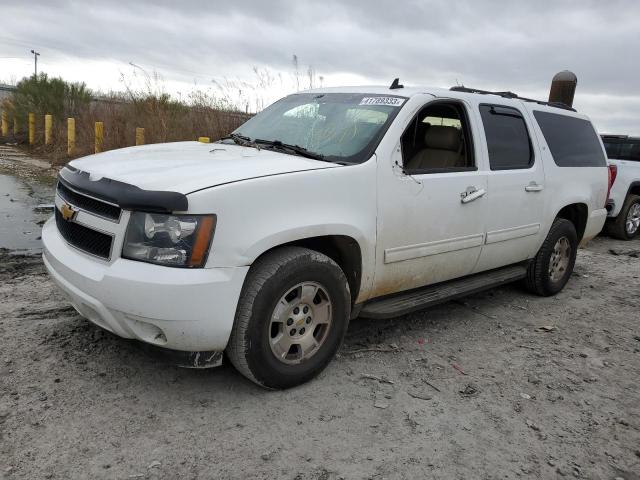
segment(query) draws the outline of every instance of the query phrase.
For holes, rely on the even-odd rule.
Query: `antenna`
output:
[[[404,86],[403,85],[399,83],[399,78],[395,78],[392,83],[389,89],[395,89],[404,88]]]

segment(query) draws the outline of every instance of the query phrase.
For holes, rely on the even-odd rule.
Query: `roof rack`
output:
[[[460,86],[455,86],[450,88],[451,91],[489,95],[496,95],[503,98],[514,99],[518,99],[523,101],[536,103],[539,104],[572,111],[576,111],[575,109],[559,102],[547,102],[518,96],[518,95],[510,91],[494,92]]]

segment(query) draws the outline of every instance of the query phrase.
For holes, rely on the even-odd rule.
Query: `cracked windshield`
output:
[[[395,96],[376,96],[361,94],[332,93],[328,94],[295,94],[282,99],[248,121],[234,132],[259,143],[259,140],[278,141],[290,145],[294,145],[323,156],[325,160],[359,163],[368,159],[376,145],[403,104],[406,98]]]

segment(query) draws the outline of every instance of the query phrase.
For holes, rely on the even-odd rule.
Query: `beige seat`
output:
[[[461,166],[461,152],[462,148],[461,135],[461,131],[455,127],[447,126],[432,125],[426,131],[424,139],[424,148],[416,153],[409,161],[407,165],[407,169],[412,169],[451,168]]]

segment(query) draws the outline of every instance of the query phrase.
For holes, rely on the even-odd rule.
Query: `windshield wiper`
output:
[[[270,140],[256,139],[253,141],[257,144],[261,144],[281,150],[286,150],[294,153],[301,156],[312,159],[319,160],[330,161],[325,159],[324,155],[310,151],[303,147],[297,145],[287,144],[279,140]]]
[[[235,133],[232,133],[220,139],[220,141],[225,140],[231,140],[235,143],[242,146],[252,147],[259,150],[260,146],[256,142],[252,141],[249,137]]]

